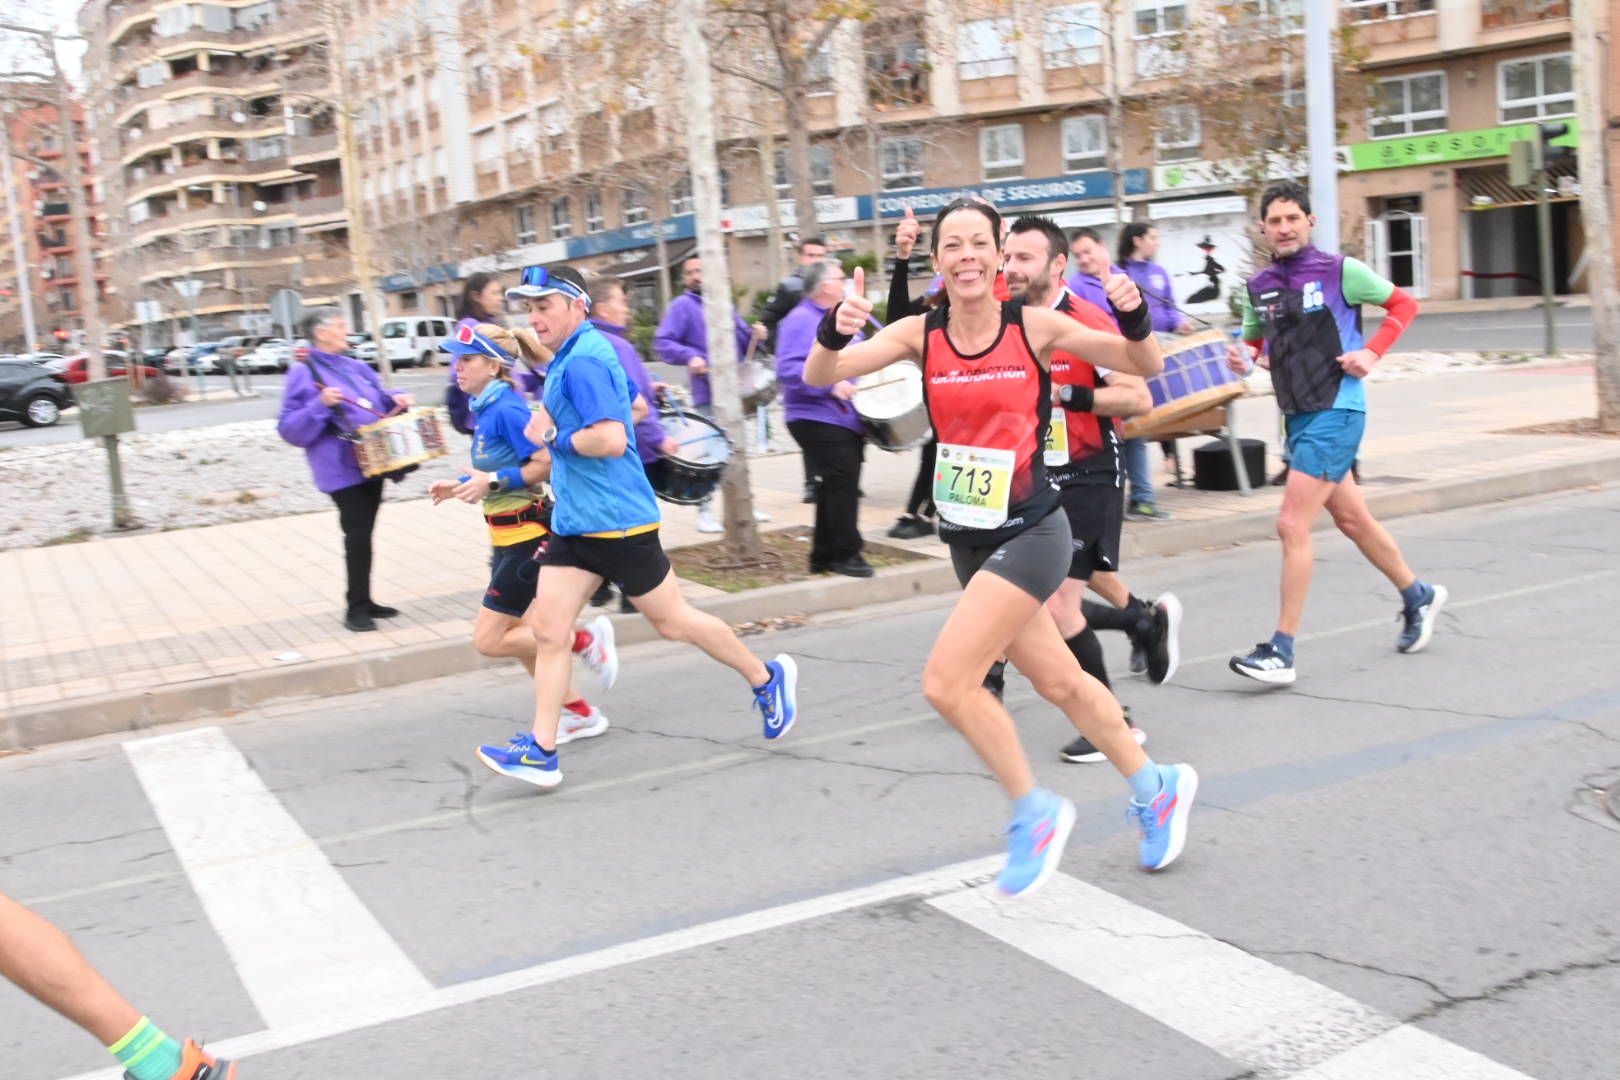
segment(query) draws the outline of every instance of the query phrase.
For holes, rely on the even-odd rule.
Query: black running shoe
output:
[[[1173,593],[1167,592],[1159,597],[1154,606],[1154,630],[1147,654],[1149,680],[1156,685],[1163,684],[1174,675],[1179,665],[1179,632],[1183,610],[1179,600]]]
[[[1105,755],[1092,744],[1085,736],[1081,735],[1060,750],[1060,756],[1065,762],[1076,763],[1094,763],[1106,760]],[[1145,744],[1146,736],[1142,729],[1132,726],[1129,730],[1139,746]],[[1127,714],[1127,724],[1129,719]]]
[[[936,531],[933,523],[916,515],[904,515],[886,532],[889,537],[897,539],[918,539],[932,534]]]
[[[983,680],[982,685],[994,695],[998,702],[1003,700],[1005,687],[1004,676],[1006,661],[997,661],[991,667]]]

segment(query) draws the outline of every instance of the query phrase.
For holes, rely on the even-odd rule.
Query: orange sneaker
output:
[[[236,1067],[234,1063],[226,1060],[220,1060],[206,1053],[194,1042],[188,1039],[182,1046],[182,1064],[171,1080],[236,1080]]]

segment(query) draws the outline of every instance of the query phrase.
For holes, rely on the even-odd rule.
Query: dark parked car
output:
[[[31,427],[51,426],[58,422],[61,411],[73,404],[71,392],[63,382],[43,366],[36,363],[0,363],[0,420],[18,420]]]

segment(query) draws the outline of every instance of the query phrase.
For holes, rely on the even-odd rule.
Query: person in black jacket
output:
[[[931,490],[935,462],[936,440],[931,436],[919,449],[919,468],[903,514],[888,531],[887,536],[899,539],[914,539],[933,534],[936,530],[934,522],[935,510]],[[908,206],[895,234],[896,253],[890,277],[890,288],[887,310],[887,321],[891,322],[908,315],[925,313],[928,306],[926,300],[911,301],[909,292],[910,258],[920,234],[920,224]]]

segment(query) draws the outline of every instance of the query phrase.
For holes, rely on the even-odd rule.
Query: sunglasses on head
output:
[[[520,281],[520,285],[543,288],[550,287],[553,283],[553,277],[546,266],[530,266],[523,269]]]

